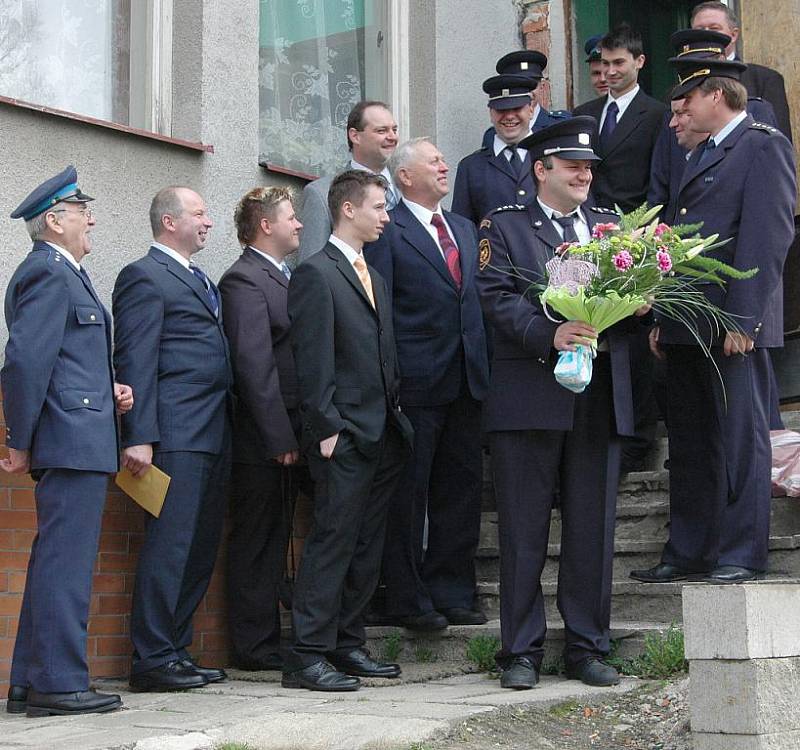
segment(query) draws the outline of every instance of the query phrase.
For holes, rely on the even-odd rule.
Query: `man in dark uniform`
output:
[[[111,355],[111,320],[80,263],[91,250],[90,233],[95,223],[88,202],[94,200],[78,188],[76,169],[71,166],[35,189],[10,216],[24,219],[34,245],[32,251],[17,268],[6,290],[5,316],[9,334],[1,376],[9,457],[0,461],[1,469],[14,474],[30,473],[36,484],[37,535],[32,545],[12,665],[7,711],[31,716],[68,715],[111,711],[122,706],[119,696],[90,691],[86,644],[93,569],[97,551],[109,474],[118,471],[119,446],[115,413],[129,410],[134,402],[130,387],[114,383]]]
[[[478,224],[484,216],[499,205],[515,203],[526,204],[533,199],[535,189],[526,150],[519,146],[519,142],[529,134],[533,113],[531,86],[535,79],[517,75],[497,75],[484,81],[483,89],[489,96],[488,104],[491,120],[496,130],[491,147],[482,148],[463,158],[457,167],[452,205],[452,210]]]
[[[768,348],[783,346],[781,274],[786,255],[793,238],[796,185],[794,157],[790,142],[777,129],[755,122],[745,111],[747,92],[739,81],[745,66],[738,61],[685,60],[675,63],[681,79],[672,96],[683,99],[692,128],[712,135],[692,153],[681,183],[673,223],[703,223],[703,234],[716,234],[731,241],[712,254],[739,269],[759,268],[754,278],[703,287],[707,299],[735,318],[741,330],[718,333],[701,324],[698,333],[711,349],[710,356],[698,346],[690,331],[669,318],[661,318],[658,341],[666,356],[670,467],[670,535],[660,564],[650,569],[632,571],[631,577],[647,582],[666,582],[706,574],[706,580],[717,583],[744,581],[759,577],[766,570],[769,533],[771,456],[768,415],[770,379]]]
[[[530,123],[530,133],[535,132],[554,123],[571,117],[571,113],[563,110],[555,111],[549,111],[542,107],[537,98],[536,90],[541,82],[547,65],[547,57],[540,52],[533,50],[518,50],[502,56],[496,64],[496,70],[499,75],[518,75],[532,79],[531,96],[534,107]],[[493,126],[485,131],[482,140],[482,148],[491,148],[493,143],[496,131]]]
[[[605,77],[605,70],[603,66],[601,51],[599,44],[604,34],[600,34],[591,37],[585,41],[584,49],[587,56],[585,60],[589,67],[590,79],[593,88],[599,97],[603,97],[607,95],[609,89],[607,81]]]
[[[484,221],[481,229],[479,289],[484,313],[495,333],[489,393],[483,420],[489,435],[499,525],[502,647],[496,659],[502,668],[501,686],[521,690],[537,684],[546,631],[545,610],[540,578],[546,559],[551,510],[558,489],[562,521],[558,604],[565,623],[564,658],[567,676],[596,686],[617,684],[617,671],[601,660],[608,653],[615,512],[620,454],[619,435],[633,432],[628,329],[641,327],[638,318],[628,318],[600,337],[592,382],[579,396],[555,382],[553,371],[559,353],[597,336],[594,328],[577,321],[554,323],[545,315],[531,282],[545,282],[545,265],[564,241],[588,243],[593,225],[618,219],[612,211],[592,207],[586,202],[592,178],[590,164],[598,158],[590,146],[596,123],[592,117],[576,117],[533,134],[522,142],[530,152],[537,184],[538,198],[528,207],[515,206],[498,209]]]

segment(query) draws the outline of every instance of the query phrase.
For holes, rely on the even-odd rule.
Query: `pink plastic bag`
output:
[[[776,430],[770,432],[772,453],[772,463],[771,476],[773,497],[781,496],[800,497],[800,433],[790,430]]]

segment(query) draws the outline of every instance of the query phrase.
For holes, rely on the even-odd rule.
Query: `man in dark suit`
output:
[[[751,97],[757,97],[771,104],[777,119],[777,127],[791,142],[792,136],[790,110],[788,104],[783,76],[777,71],[766,66],[748,63],[747,68],[741,76],[741,82]],[[720,32],[729,36],[731,40],[725,51],[728,60],[740,59],[736,56],[736,46],[740,31],[737,18],[731,8],[723,2],[712,1],[699,3],[692,9],[691,27],[695,29],[704,28]]]
[[[479,288],[482,307],[495,335],[489,391],[483,423],[489,433],[500,539],[501,649],[497,656],[503,688],[528,689],[538,682],[546,632],[545,609],[540,580],[547,553],[551,511],[558,490],[562,522],[558,603],[565,625],[564,660],[568,677],[601,687],[618,683],[617,671],[601,660],[608,654],[615,509],[620,456],[618,435],[631,434],[633,426],[627,329],[639,327],[638,318],[628,318],[600,337],[591,384],[579,395],[558,384],[552,373],[558,354],[596,337],[595,329],[578,321],[555,323],[544,312],[532,283],[545,283],[545,265],[564,241],[588,243],[594,223],[617,219],[616,215],[586,203],[592,178],[590,163],[597,158],[590,145],[596,122],[590,117],[577,117],[533,134],[522,142],[532,158],[538,198],[528,209],[518,206],[495,210],[481,228]]]
[[[225,678],[223,670],[199,668],[187,651],[192,639],[192,617],[207,589],[214,565],[224,516],[224,492],[230,465],[229,401],[232,378],[227,343],[222,324],[218,290],[190,259],[204,247],[212,223],[201,195],[185,187],[170,187],[160,190],[151,203],[150,218],[154,241],[147,255],[122,269],[116,281],[112,298],[115,329],[114,361],[120,375],[128,378],[137,393],[137,405],[122,421],[123,464],[136,476],[142,476],[153,464],[172,478],[159,518],[147,516],[145,540],[139,555],[133,598],[131,634],[134,650],[130,685],[139,690],[164,690],[199,687]]]
[[[796,190],[795,166],[791,143],[776,129],[753,121],[745,111],[747,92],[739,80],[745,65],[737,61],[686,60],[678,66],[681,82],[672,95],[683,100],[691,128],[712,134],[691,156],[683,176],[672,221],[691,224],[703,222],[703,232],[731,240],[712,254],[740,270],[759,268],[755,278],[702,287],[706,298],[736,320],[740,329],[720,333],[699,322],[698,334],[711,352],[703,351],[685,326],[662,316],[656,341],[666,355],[670,466],[670,536],[657,567],[633,571],[630,576],[646,582],[665,582],[701,576],[714,583],[745,581],[759,577],[766,570],[769,534],[771,450],[769,436],[770,369],[767,349],[783,345],[781,270],[793,239]]]
[[[238,203],[234,218],[243,253],[222,277],[219,286],[225,312],[224,325],[230,347],[237,401],[234,426],[230,516],[226,571],[229,633],[232,646],[232,664],[246,670],[281,669],[279,600],[285,572],[287,548],[295,499],[302,485],[308,491],[307,470],[299,468],[297,390],[294,360],[290,347],[287,302],[290,271],[285,258],[297,250],[302,224],[297,220],[290,191],[280,187],[258,187],[246,193]]]
[[[284,666],[283,687],[328,691],[355,690],[361,685],[358,677],[398,677],[400,666],[375,662],[364,649],[365,633],[361,616],[377,585],[386,526],[387,505],[405,463],[414,432],[399,406],[399,385],[390,300],[382,277],[367,267],[362,254],[363,244],[377,240],[387,222],[385,182],[381,176],[353,169],[334,178],[329,191],[329,205],[335,228],[326,247],[298,266],[290,282],[288,302],[291,325],[290,335],[296,364],[301,421],[301,447],[306,453],[315,490],[312,530],[305,541],[293,598],[294,643]]]
[[[72,166],[35,188],[10,216],[24,219],[34,247],[13,274],[5,294],[5,318],[9,333],[1,376],[8,456],[0,461],[1,470],[15,474],[30,473],[36,484],[37,534],[32,544],[10,677],[7,711],[31,716],[68,715],[110,711],[122,706],[119,696],[90,691],[86,646],[92,579],[109,474],[118,470],[119,446],[115,414],[132,407],[131,388],[115,384],[111,359],[111,320],[80,263],[91,250],[90,233],[95,223],[88,202],[94,200],[78,188],[76,170]]]
[[[488,106],[491,120],[496,131],[491,146],[482,148],[463,158],[458,164],[451,210],[469,219],[477,226],[486,214],[498,206],[508,204],[527,204],[534,196],[534,186],[526,151],[518,146],[520,140],[529,134],[533,111],[531,90],[537,82],[534,78],[517,75],[497,75],[484,81],[483,89],[489,96]]]
[[[474,559],[479,541],[482,485],[481,404],[488,386],[488,361],[485,331],[474,279],[477,269],[477,232],[472,222],[442,209],[439,203],[448,192],[448,167],[440,151],[425,137],[401,144],[388,164],[403,197],[381,239],[365,248],[365,258],[385,278],[391,298],[401,377],[400,396],[404,411],[414,428],[414,453],[391,501],[383,565],[387,615],[407,627],[422,630],[440,629],[450,625],[482,624],[487,618],[477,607]],[[427,549],[423,545],[426,516],[428,521]]]

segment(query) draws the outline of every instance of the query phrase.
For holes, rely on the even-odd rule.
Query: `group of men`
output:
[[[290,190],[258,187],[241,197],[234,216],[242,254],[215,285],[194,261],[213,225],[202,197],[187,187],[165,187],[150,205],[153,244],[146,256],[121,270],[113,291],[113,325],[82,267],[94,219],[73,167],[39,186],[17,208],[35,245],[8,285],[5,313],[9,336],[2,376],[9,454],[1,468],[34,475],[39,529],[31,554],[7,709],[32,715],[70,714],[117,709],[120,696],[91,692],[85,652],[89,599],[107,479],[121,464],[140,477],[155,465],[172,477],[161,515],[149,518],[137,568],[132,617],[132,688],[143,690],[195,689],[226,678],[223,670],[198,666],[190,654],[192,616],[208,586],[216,556],[229,483],[231,525],[226,574],[233,664],[244,669],[281,669],[284,687],[327,691],[358,690],[361,677],[398,677],[401,667],[374,660],[365,649],[364,616],[380,580],[384,585],[381,619],[420,631],[486,622],[477,601],[474,562],[480,527],[482,431],[488,434],[499,523],[502,645],[497,657],[503,688],[528,689],[538,681],[547,626],[541,585],[552,510],[557,500],[562,520],[558,605],[565,622],[566,675],[593,685],[615,685],[619,674],[603,659],[608,654],[615,504],[623,437],[637,434],[645,389],[636,386],[649,347],[666,362],[672,522],[661,565],[632,575],[654,583],[700,576],[716,582],[751,580],[766,570],[769,505],[769,404],[772,376],[766,349],[782,342],[780,277],[793,232],[795,181],[791,144],[779,131],[748,116],[743,64],[722,51],[738,31],[726,5],[710,1],[695,8],[692,30],[675,37],[673,116],[636,83],[645,59],[638,35],[623,26],[592,42],[607,93],[569,113],[547,113],[534,98],[547,58],[536,52],[510,53],[485,83],[491,122],[481,148],[458,164],[451,213],[440,205],[449,192],[448,164],[427,137],[400,143],[392,112],[382,102],[362,101],[349,114],[346,133],[351,159],[344,172],[307,185],[300,223]],[[702,288],[710,300],[741,321],[741,329],[720,337],[700,329],[713,351],[708,359],[685,329],[646,306],[599,337],[592,384],[580,395],[559,386],[552,375],[557,355],[598,336],[588,324],[546,317],[532,287],[562,242],[589,242],[593,226],[644,202],[657,183],[649,165],[661,145],[670,165],[662,221],[696,223],[731,240],[718,256],[738,268],[760,267],[755,279]],[[313,495],[313,521],[292,590],[284,573],[293,503],[300,490]],[[281,647],[279,601],[292,607],[292,642]]]

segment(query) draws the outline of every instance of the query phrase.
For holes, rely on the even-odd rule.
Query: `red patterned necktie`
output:
[[[460,263],[460,254],[458,248],[450,236],[443,219],[440,214],[434,213],[431,220],[431,224],[436,228],[441,249],[443,253],[449,271],[458,289],[460,289],[462,284],[462,275]]]

